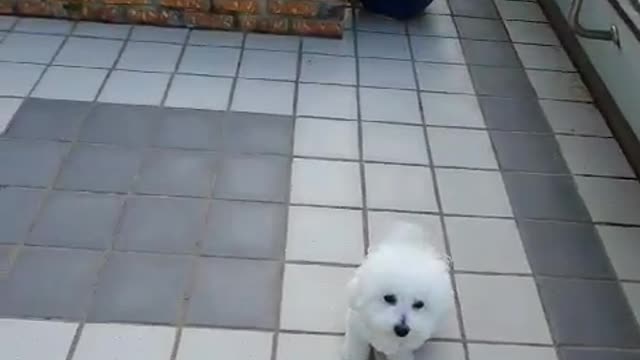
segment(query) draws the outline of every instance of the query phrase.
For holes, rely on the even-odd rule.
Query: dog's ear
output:
[[[360,287],[360,283],[357,273],[349,282],[347,285],[348,302],[350,309],[356,309],[360,307],[363,303],[362,294]]]

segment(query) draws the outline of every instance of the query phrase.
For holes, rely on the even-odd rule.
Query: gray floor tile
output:
[[[293,83],[288,82],[261,80],[238,79],[236,85],[232,106],[232,110],[236,111],[240,111],[264,113],[284,115],[291,115],[293,112],[293,107],[295,87]]]
[[[292,146],[293,118],[289,116],[245,113],[231,112],[226,115],[224,123],[224,145],[225,149],[232,152],[251,153],[269,153],[287,155],[292,153]]]
[[[527,74],[539,98],[546,99],[591,102],[592,98],[588,89],[582,81],[579,73],[565,73],[553,71],[531,70],[526,70]]]
[[[409,44],[405,35],[385,34],[369,32],[360,32],[357,34],[358,46],[358,57],[365,57],[388,58],[399,59],[410,59]]]
[[[406,61],[394,60],[375,59],[359,58],[360,85],[365,86],[370,86],[392,88],[414,89],[416,88],[413,70],[411,62]]]
[[[17,247],[5,245],[0,245],[0,274],[8,272],[10,270],[12,259],[13,253],[16,251]]]
[[[0,243],[5,244],[15,244],[24,241],[40,207],[44,196],[44,192],[39,190],[24,189],[5,187],[0,190]]]
[[[515,47],[522,62],[526,68],[531,69],[551,70],[570,71],[576,71],[570,59],[562,47],[554,46],[546,46],[522,44],[514,44]]]
[[[466,66],[462,65],[441,64],[427,63],[416,63],[417,77],[422,91],[429,91],[455,93],[461,93],[474,94],[473,85]]]
[[[456,17],[455,20],[456,25],[461,38],[480,40],[501,41],[509,41],[509,37],[502,21],[475,18],[461,17]]]
[[[9,33],[0,45],[0,60],[19,62],[27,62],[45,64],[49,63],[63,42],[64,37],[51,35],[21,34],[19,33]]]
[[[143,42],[136,42],[132,41],[127,44],[117,64],[118,69],[150,71],[170,72],[174,71],[182,48],[178,45]]]
[[[612,359],[621,360],[640,360],[640,351],[630,350],[599,349],[565,348],[559,349],[560,360],[608,360]]]
[[[4,140],[0,142],[0,169],[4,169],[0,174],[0,185],[15,185],[45,187],[49,185],[53,182],[62,161],[63,156],[65,155],[69,146],[68,144],[49,142],[25,142]]]
[[[97,101],[109,103],[149,105],[160,105],[170,79],[170,74],[152,73],[147,73],[116,70],[112,72],[107,80]]]
[[[468,339],[508,342],[516,342],[542,344],[551,344],[552,340],[535,284],[533,278],[516,276],[491,276],[460,274],[456,277],[462,312],[462,317]]]
[[[463,39],[461,43],[465,58],[468,64],[477,65],[497,66],[506,67],[520,67],[522,66],[515,50],[512,44],[507,42],[502,42],[482,41]]]
[[[44,98],[68,100],[93,101],[96,97],[108,73],[108,69],[99,69],[77,68],[53,66],[48,68],[32,94],[33,97]]]
[[[15,115],[6,133],[10,137],[33,139],[72,140],[76,137],[81,124],[88,114],[91,107],[91,103],[83,102],[54,100],[38,99],[30,99],[25,101]]]
[[[212,206],[202,247],[202,253],[212,255],[252,258],[283,259],[284,253],[286,226],[286,205],[243,202],[235,202],[220,200],[215,200]]]
[[[122,198],[118,196],[68,192],[54,192],[49,196],[35,225],[26,243],[35,245],[104,250],[111,246],[115,233],[118,219],[122,205]]]
[[[499,216],[512,217],[512,211],[502,178],[498,172],[490,171],[478,171],[450,169],[437,169],[436,171],[442,202],[443,212],[450,214],[456,214],[490,216]]]
[[[140,251],[179,254],[190,254],[195,251],[197,242],[202,238],[206,217],[207,204],[205,200],[175,198],[135,197],[127,201],[118,240],[115,245],[115,249],[126,251]]]
[[[174,324],[179,314],[179,305],[185,295],[192,267],[192,262],[188,257],[165,255],[158,255],[134,253],[121,253],[115,252],[110,257],[101,273],[97,286],[94,303],[89,315],[89,322],[137,322],[157,324]]]
[[[169,150],[159,150],[149,153],[143,161],[142,169],[135,188],[137,193],[144,194],[173,195],[204,197],[210,196],[213,184],[216,179],[216,156],[210,153],[191,151]]]
[[[624,293],[627,299],[633,313],[634,313],[636,320],[640,322],[640,284],[636,283],[622,283],[621,285]]]
[[[417,96],[415,91],[406,90],[384,89],[377,89],[360,87],[360,92],[361,114],[363,120],[393,122],[415,124],[421,124],[421,120],[420,109]]]
[[[357,119],[357,96],[355,87],[351,87],[334,85],[312,84],[299,84],[297,115],[308,116],[328,117],[332,118],[353,119]]]
[[[444,15],[426,14],[408,22],[408,30],[411,35],[442,36],[445,37],[457,37],[458,35],[455,24],[452,17]]]
[[[190,33],[188,43],[192,45],[219,46],[228,46],[241,47],[244,34],[237,32],[206,30],[199,30],[193,29]]]
[[[477,0],[473,1],[463,0],[450,0],[449,5],[451,12],[454,16],[465,16],[483,18],[487,18],[498,19],[499,17],[497,10],[494,4],[493,0]]]
[[[517,133],[511,133],[494,131],[490,133],[492,141],[495,147],[498,159],[501,169],[542,173],[567,173],[569,172],[559,147],[554,136],[550,135],[540,135]]]
[[[296,53],[281,52],[258,50],[245,50],[243,53],[239,76],[246,78],[257,78],[275,80],[287,80],[292,81],[296,79],[297,73],[297,69],[298,57]],[[264,65],[269,63],[269,67]]]
[[[450,38],[411,36],[411,46],[413,50],[414,57],[416,61],[441,62],[448,63],[465,64],[465,57],[463,53],[462,48],[458,39]]]
[[[282,265],[274,262],[212,258],[200,258],[193,292],[190,296],[190,302],[186,319],[186,324],[259,328],[270,329],[274,328],[276,324],[280,295],[282,271]]]
[[[26,317],[59,318],[76,321],[82,319],[87,310],[93,287],[102,259],[102,253],[98,252],[82,250],[50,249],[25,247],[21,252],[13,267],[12,271],[6,279],[0,282],[0,316],[18,318]]]
[[[342,39],[330,39],[307,37],[303,38],[303,52],[308,53],[313,53],[335,55],[354,56],[354,42],[353,33],[350,31],[344,31]]]
[[[214,189],[214,196],[219,198],[230,199],[255,200],[281,202],[286,200],[288,191],[290,168],[290,160],[284,157],[272,156],[252,156],[228,155],[223,159]]]
[[[565,136],[560,135],[556,137],[561,150],[569,168],[573,174],[592,175],[629,177],[635,178],[635,175],[620,147],[615,139],[593,138],[587,137]]]
[[[550,100],[540,100],[540,104],[554,132],[559,133],[582,135],[588,135],[611,136],[611,132],[608,127],[602,115],[593,104],[570,102]]]
[[[469,360],[476,360],[509,359],[536,360],[558,360],[555,349],[552,347],[539,347],[533,346],[511,345],[483,344],[469,344]]]
[[[141,26],[139,25],[134,27],[131,33],[131,39],[133,40],[178,43],[184,43],[190,30],[185,28],[175,28],[151,26]]]
[[[231,76],[235,76],[238,64],[241,49],[213,47],[193,46],[187,46],[181,60],[178,70],[179,72],[206,75]]]
[[[169,110],[164,110],[159,114],[158,125],[152,142],[154,146],[170,148],[199,149],[205,149],[214,150],[223,148],[223,112],[194,110],[188,109],[173,109]]]
[[[513,42],[518,43],[526,43],[546,45],[553,45],[560,46],[560,42],[549,24],[523,21],[518,21],[506,20],[505,25]]]
[[[479,97],[478,100],[488,128],[493,129],[512,131],[538,132],[543,133],[550,133],[551,129],[537,100],[533,99],[520,99],[493,97]]]
[[[536,94],[524,70],[511,68],[486,67],[476,66],[470,66],[469,70],[475,87],[476,92],[480,95],[517,98],[535,98]]]
[[[14,25],[17,21],[18,18],[13,16],[7,16],[4,15],[0,16],[0,29],[3,30],[10,30]]]
[[[593,225],[587,224],[524,221],[520,221],[519,226],[522,239],[533,271],[538,275],[599,278],[615,278],[614,274],[604,249]]]
[[[640,333],[620,286],[614,282],[601,282],[581,280],[557,279],[545,278],[538,280],[540,295],[548,315],[555,341],[562,345],[582,345],[606,347],[637,347],[640,343]]]
[[[16,63],[4,62],[6,63],[0,63],[0,78],[4,79],[0,85],[0,96],[13,96],[26,97],[31,91],[45,69],[45,66],[39,65]]]
[[[621,224],[640,225],[640,184],[635,180],[628,180],[605,178],[576,176],[575,179],[579,192],[583,199],[592,217],[595,222],[604,222]]]
[[[172,82],[165,101],[165,106],[169,107],[202,109],[215,110],[226,110],[228,106],[233,80],[230,78],[223,78],[176,74]]]
[[[640,253],[640,242],[636,241],[640,238],[640,228],[608,226],[600,225],[596,227],[606,250],[606,252],[617,275],[619,280],[640,280],[640,265],[637,261],[637,254]],[[640,306],[637,310],[640,311]]]
[[[89,38],[70,37],[67,41],[54,60],[54,65],[64,65],[94,67],[107,68],[112,67],[117,58],[124,43],[123,41]]]
[[[573,179],[568,176],[524,174],[518,173],[504,173],[503,177],[513,208],[515,216],[519,218],[583,221],[589,221],[590,217],[580,196],[577,192]]]
[[[56,188],[70,190],[82,190],[116,192],[126,193],[130,189],[139,170],[142,158],[142,153],[136,150],[97,145],[78,145],[73,148],[64,165],[57,181]]]
[[[139,147],[146,146],[151,143],[152,132],[154,123],[161,114],[158,108],[154,107],[123,105],[99,104],[93,110],[85,122],[80,135],[80,141]]]
[[[520,20],[529,21],[546,22],[547,20],[542,10],[538,4],[534,2],[503,0],[496,0],[495,2],[500,14],[503,19],[510,20]]]
[[[356,59],[349,57],[304,54],[302,58],[300,81],[324,83],[350,85],[356,85]]]
[[[33,18],[20,18],[14,29],[16,31],[32,33],[42,33],[59,34],[63,35],[69,33],[73,27],[73,23],[69,21],[55,19]]]
[[[78,36],[85,36],[102,38],[113,39],[125,39],[128,35],[131,26],[124,24],[107,24],[91,22],[78,22],[73,31],[73,35]]]

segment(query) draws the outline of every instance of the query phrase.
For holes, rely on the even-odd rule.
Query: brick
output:
[[[290,23],[288,18],[276,16],[268,16],[268,17],[252,15],[239,15],[239,27],[245,31],[262,32],[280,34],[285,34],[289,33],[289,27]]]
[[[320,11],[320,4],[318,1],[308,0],[271,0],[269,3],[269,12],[278,15],[285,15],[307,17],[316,17]]]
[[[292,31],[297,34],[309,36],[316,36],[338,38],[342,38],[344,28],[343,26],[343,22],[338,20],[325,20],[303,19],[292,19]]]
[[[112,6],[117,5],[136,6],[140,6],[147,5],[151,4],[151,0],[103,0],[103,4],[105,5]]]
[[[259,9],[259,5],[257,0],[213,0],[213,5],[215,10],[226,13],[258,14]]]
[[[207,13],[199,12],[185,12],[184,17],[185,25],[190,27],[210,29],[215,29],[230,30],[235,27],[235,20],[232,15],[218,14]]]
[[[161,9],[154,7],[145,7],[141,8],[127,8],[126,13],[127,22],[160,26],[178,26],[181,24],[179,12],[173,10]]]
[[[208,12],[210,9],[210,0],[161,0],[160,5],[165,7],[179,9],[184,9],[195,10],[204,12]]]
[[[14,13],[15,3],[16,5],[16,0],[0,0],[0,14],[10,14]]]
[[[121,23],[126,21],[126,12],[124,7],[116,6],[89,5],[84,7],[82,11],[82,18],[86,20],[91,20],[105,22],[117,23]]]
[[[52,6],[51,4],[40,0],[21,0],[17,2],[17,13],[22,15],[41,16],[54,16]]]

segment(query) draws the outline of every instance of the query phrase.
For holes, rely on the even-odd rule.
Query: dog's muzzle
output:
[[[393,329],[395,334],[399,337],[405,337],[409,334],[410,330],[410,329],[406,324],[402,323],[402,324],[395,325]]]

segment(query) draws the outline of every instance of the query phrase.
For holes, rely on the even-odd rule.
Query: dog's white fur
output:
[[[409,223],[398,223],[385,241],[372,250],[358,269],[348,286],[349,304],[345,342],[342,354],[343,360],[367,360],[370,353],[370,345],[376,350],[386,355],[388,360],[414,360],[413,352],[430,338],[453,303],[453,294],[450,280],[448,259],[437,252],[428,242],[427,235],[421,226]],[[404,323],[409,329],[409,333],[403,338],[394,333],[394,326]],[[384,300],[385,295],[393,295],[396,301],[393,305]],[[419,300],[425,305],[420,309],[413,307]]]

